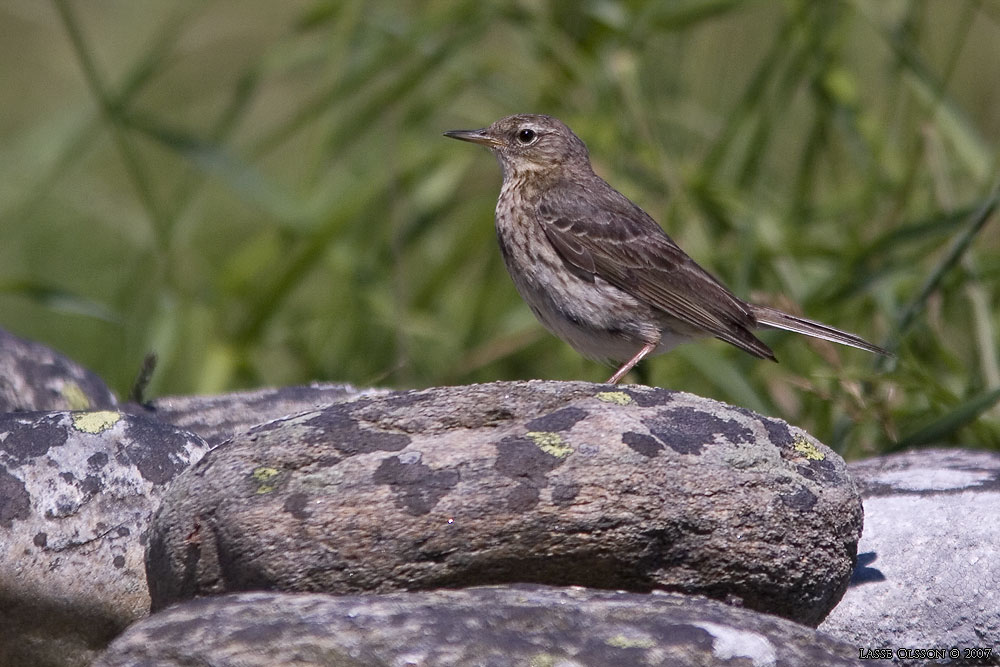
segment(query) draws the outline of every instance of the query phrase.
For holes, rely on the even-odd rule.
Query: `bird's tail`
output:
[[[751,304],[751,309],[759,325],[765,327],[790,331],[833,342],[853,347],[882,355],[891,356],[890,352],[865,340],[857,335],[837,329],[831,326],[815,321],[789,314],[779,310],[765,306]]]

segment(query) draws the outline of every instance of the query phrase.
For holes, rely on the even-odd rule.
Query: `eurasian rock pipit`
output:
[[[769,347],[752,334],[758,328],[783,329],[882,354],[887,352],[852,333],[768,307],[744,302],[682,251],[649,215],[593,172],[585,144],[560,120],[544,115],[515,115],[501,119],[484,129],[445,132],[445,136],[488,146],[501,164],[503,182],[496,209],[496,230],[502,255],[515,286],[542,324],[587,358],[623,364],[607,382],[616,383],[646,355],[664,353],[680,343],[699,337],[714,336],[760,358],[777,360]]]

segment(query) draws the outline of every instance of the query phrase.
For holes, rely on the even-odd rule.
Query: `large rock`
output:
[[[943,649],[943,655],[930,656],[969,665],[978,654],[964,652],[978,648],[994,648],[990,658],[975,664],[1000,664],[1000,454],[982,451],[934,449],[875,458],[851,464],[850,468],[862,489],[866,514],[865,532],[859,546],[859,563],[846,596],[820,628],[862,647],[888,648],[903,662],[925,664],[927,654],[907,653],[906,649]]]
[[[0,328],[0,412],[29,411],[80,410],[112,408],[116,405],[115,397],[101,379],[90,371],[41,343],[24,340]]]
[[[807,434],[783,422],[687,394],[635,386],[618,388],[584,383],[532,382],[439,388],[357,400],[263,425],[221,446],[175,481],[153,523],[147,567],[154,609],[194,596],[257,589],[346,593],[525,582],[645,591],[662,589],[702,594],[816,625],[837,602],[848,582],[863,521],[860,499],[841,459]]]
[[[166,484],[208,449],[199,438],[166,425],[113,411],[88,412],[18,413],[0,414],[0,652],[0,666],[88,665],[96,652],[133,621],[149,613],[149,598],[144,572],[145,530]]]
[[[133,667],[137,665],[239,667],[286,665],[334,667],[376,667],[380,665],[577,667],[744,665],[761,667],[857,665],[857,648],[795,623],[701,598],[664,593],[644,595],[577,589],[493,587],[413,593],[338,597],[316,594],[242,593],[181,604],[136,624],[115,641],[94,667]]]
[[[131,404],[125,407],[128,411],[160,420],[192,432],[214,446],[245,430],[271,420],[319,408],[330,404],[352,400],[358,397],[384,395],[391,392],[384,389],[359,389],[347,384],[314,383],[310,385],[263,389],[209,396],[174,396],[155,399],[142,406]]]

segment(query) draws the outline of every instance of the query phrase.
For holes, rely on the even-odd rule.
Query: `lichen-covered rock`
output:
[[[950,449],[926,449],[854,462],[849,466],[862,491],[866,513],[866,529],[859,545],[859,563],[843,600],[824,623],[821,628],[860,647],[889,648],[900,663],[923,664],[944,658],[943,663],[1000,665],[1000,453]],[[941,656],[916,652],[929,649],[944,649]],[[993,648],[988,659],[984,649]]]
[[[785,423],[692,395],[636,386],[615,388],[587,383],[529,382],[438,388],[356,400],[263,425],[221,446],[175,481],[153,523],[147,567],[154,608],[199,595],[258,589],[347,593],[524,582],[644,591],[663,589],[702,594],[816,625],[839,600],[850,576],[862,521],[861,501],[840,457],[805,433]]]
[[[215,667],[268,667],[275,665],[342,667],[393,665],[521,667],[526,666],[581,667],[747,665],[766,667],[827,667],[856,664],[857,648],[799,624],[702,598],[665,593],[642,595],[618,592],[517,586],[343,597],[314,594],[246,593],[183,603],[136,624],[114,642],[93,667],[110,667],[211,665]]]
[[[98,376],[48,347],[39,343],[25,340],[0,329],[0,413],[20,411],[86,410],[114,408],[117,400],[110,390]]]
[[[149,612],[149,598],[144,569],[145,531],[165,485],[207,450],[206,444],[197,437],[164,424],[114,411],[86,412],[33,412],[0,414],[0,654],[0,664],[6,667],[46,665],[88,665],[96,652],[131,622]]]
[[[247,429],[271,420],[319,408],[330,404],[352,400],[360,396],[375,396],[391,393],[383,389],[359,389],[346,384],[314,383],[309,385],[248,391],[209,396],[174,396],[155,399],[142,406],[131,404],[124,407],[127,411],[160,420],[196,434],[214,446]]]

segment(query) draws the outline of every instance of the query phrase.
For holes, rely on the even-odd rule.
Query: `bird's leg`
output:
[[[616,384],[640,361],[657,347],[660,341],[648,342],[630,359],[615,372],[607,382],[607,384]]]

